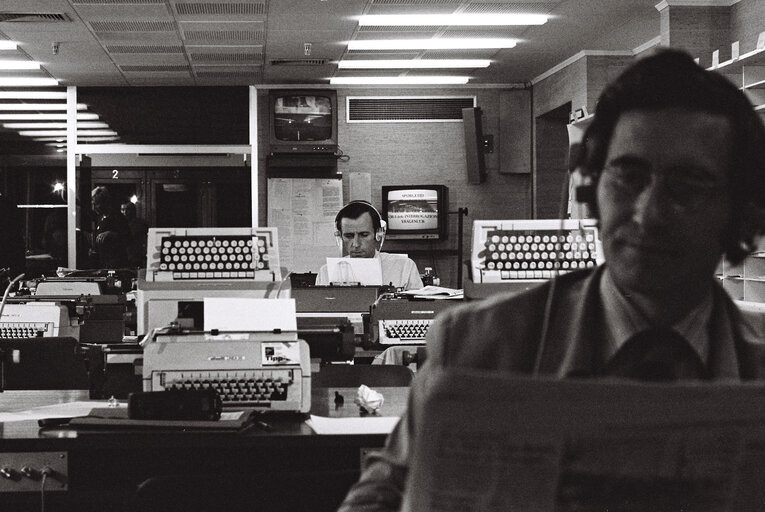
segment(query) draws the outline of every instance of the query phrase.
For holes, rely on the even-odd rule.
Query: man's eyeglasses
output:
[[[613,165],[604,167],[601,177],[605,177],[613,182],[622,193],[634,198],[641,194],[654,180],[658,180],[663,192],[671,204],[678,209],[689,210],[696,209],[712,196],[723,191],[726,184],[702,171],[694,169],[673,169],[668,172],[656,173],[641,165]]]

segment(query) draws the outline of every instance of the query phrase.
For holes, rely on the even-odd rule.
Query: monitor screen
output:
[[[327,96],[305,95],[288,95],[277,97],[274,106],[274,134],[277,139],[283,141],[323,141],[332,138],[332,105],[330,100]]]
[[[447,196],[448,188],[441,185],[383,186],[383,216],[387,223],[386,237],[390,239],[445,239],[447,234],[446,228],[448,201]]]
[[[307,89],[305,90],[273,90],[269,93],[270,103],[270,153],[334,153],[337,149],[337,101],[336,92],[332,90]]]

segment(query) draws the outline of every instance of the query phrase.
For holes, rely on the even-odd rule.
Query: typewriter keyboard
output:
[[[169,271],[173,273],[173,279],[252,279],[257,271],[269,269],[270,257],[266,238],[259,236],[235,236],[203,236],[169,236],[162,239],[159,266],[159,271]]]
[[[41,336],[48,331],[49,326],[47,323],[37,322],[2,322],[0,325],[0,339],[13,338],[29,338]]]
[[[379,343],[384,345],[399,344],[421,344],[425,342],[425,335],[432,322],[432,319],[402,319],[398,320],[379,320]]]
[[[586,228],[570,230],[497,230],[488,232],[485,243],[485,256],[482,274],[483,282],[500,282],[510,280],[546,279],[558,274],[596,266],[596,230]]]
[[[261,371],[181,372],[165,372],[160,377],[160,384],[163,389],[189,389],[212,388],[218,391],[224,405],[251,406],[266,406],[275,401],[287,401],[290,387],[295,381],[293,370],[263,370]]]

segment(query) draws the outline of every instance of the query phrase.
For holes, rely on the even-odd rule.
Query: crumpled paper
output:
[[[370,413],[376,413],[384,403],[384,398],[382,394],[372,389],[365,385],[361,385],[358,389],[355,401],[360,407]]]

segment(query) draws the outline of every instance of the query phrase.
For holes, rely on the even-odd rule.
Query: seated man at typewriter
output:
[[[722,75],[702,69],[684,52],[666,49],[635,61],[600,97],[593,120],[586,131],[579,169],[589,182],[580,198],[588,203],[599,222],[606,264],[570,273],[520,294],[502,294],[478,303],[459,306],[440,315],[428,332],[428,360],[413,382],[408,409],[395,428],[382,451],[371,454],[360,479],[347,496],[341,512],[399,510],[418,437],[429,433],[420,423],[425,384],[434,372],[450,367],[558,378],[621,378],[659,381],[694,380],[703,385],[717,381],[765,379],[761,361],[765,344],[714,276],[721,255],[736,265],[754,248],[765,227],[765,128],[745,95]]]
[[[348,256],[352,258],[379,258],[382,270],[383,285],[391,285],[396,288],[402,288],[406,290],[423,288],[423,284],[415,262],[404,256],[380,252],[385,237],[385,227],[381,215],[373,205],[365,201],[358,200],[350,202],[339,211],[335,218],[336,236],[338,245],[342,248],[343,256]],[[329,274],[326,264],[320,270],[316,280],[316,286],[329,285]]]

